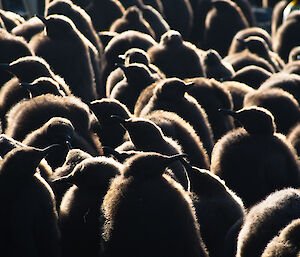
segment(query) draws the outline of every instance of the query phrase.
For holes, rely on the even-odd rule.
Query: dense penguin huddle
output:
[[[218,0],[39,0],[40,11],[33,15],[6,9],[5,0],[0,1],[0,64],[0,257],[300,257],[300,14],[298,1]],[[262,24],[259,10],[270,11],[269,24]]]

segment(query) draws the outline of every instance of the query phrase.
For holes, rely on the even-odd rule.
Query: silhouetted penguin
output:
[[[36,169],[41,160],[50,152],[55,150],[60,146],[56,145],[52,145],[44,149],[39,149],[31,147],[22,147],[14,149],[7,154],[0,164],[0,187],[1,195],[0,199],[2,207],[0,213],[1,218],[0,225],[1,231],[0,235],[1,243],[1,255],[6,256],[47,256],[56,257],[60,256],[60,250],[59,233],[57,225],[57,213],[55,207],[55,202],[53,193],[50,187],[43,178],[36,174]]]
[[[4,134],[1,134],[0,137],[0,155],[2,159],[4,158],[7,153],[16,148],[21,147],[25,147],[26,145]],[[53,173],[53,171],[51,167],[48,164],[45,159],[42,159],[39,165],[38,166],[38,173],[49,183],[50,180]]]
[[[195,77],[199,77],[204,75],[200,57],[199,52],[200,50],[190,43],[186,41],[184,41],[180,33],[171,29],[162,36],[159,44],[152,47],[148,50],[149,57],[151,62],[155,65],[168,77],[177,77],[181,79]]]
[[[299,61],[300,59],[300,46],[295,46],[297,47],[292,48],[289,54],[288,64],[289,63],[296,61]]]
[[[0,90],[0,114],[2,129],[4,130],[6,126],[6,121],[5,116],[12,106],[13,106],[23,99],[27,99],[44,94],[50,93],[54,95],[65,96],[65,94],[60,88],[58,83],[52,79],[43,77],[42,77],[35,80],[31,83],[22,83],[18,84],[16,79],[15,82],[17,83],[11,83],[7,82]]]
[[[265,29],[258,27],[251,27],[240,30],[236,33],[233,38],[229,49],[228,54],[229,55],[239,52],[240,52],[245,49],[245,47],[242,40],[245,39],[250,36],[257,36],[263,39],[267,44],[270,50],[272,50],[272,40],[270,35]]]
[[[290,129],[296,125],[300,120],[300,113],[299,104],[293,96],[287,92],[281,89],[273,88],[274,89],[260,90],[256,91],[252,93],[246,94],[244,101],[244,107],[256,106],[265,108],[271,112],[274,117],[275,125],[276,123],[277,132],[286,135],[289,133]]]
[[[218,52],[212,49],[210,49],[204,53],[204,56],[202,56],[202,60],[203,72],[206,78],[213,78],[219,81],[229,80],[234,74],[235,72],[231,64],[229,63],[224,62],[221,57],[218,53]]]
[[[97,96],[95,80],[95,76],[92,64],[91,57],[89,50],[90,47],[94,47],[79,31],[68,17],[61,15],[51,15],[46,18],[40,17],[45,25],[45,31],[33,37],[29,44],[37,56],[38,55],[45,59],[49,64],[55,73],[63,77],[70,88],[73,94],[79,97],[85,102],[89,102],[96,99]]]
[[[180,155],[167,156],[155,153],[142,153],[130,158],[125,162],[121,175],[116,177],[112,182],[109,190],[104,199],[102,208],[106,222],[104,226],[103,236],[104,240],[104,252],[105,256],[116,256],[125,255],[150,257],[151,256],[169,256],[178,257],[187,256],[191,257],[196,256],[208,256],[200,234],[199,226],[196,220],[195,212],[190,198],[180,185],[164,173],[166,167],[180,158]]]
[[[236,221],[244,217],[245,210],[241,199],[232,192],[219,177],[204,169],[200,169],[191,165],[185,161],[181,161],[184,165],[187,171],[190,181],[191,193],[191,197],[196,210],[197,219],[201,229],[201,235],[211,257],[216,256],[221,256],[224,251],[224,242],[227,233]]]
[[[232,76],[230,80],[235,81],[246,84],[252,88],[257,89],[261,86],[261,84],[271,77],[272,73],[266,70],[265,69],[255,65],[249,65],[240,69]]]
[[[103,82],[105,83],[108,76],[115,68],[115,63],[119,63],[119,55],[123,54],[128,50],[132,48],[139,48],[146,51],[152,46],[157,44],[155,40],[150,36],[146,34],[136,31],[131,31],[121,33],[117,35],[112,39],[110,41],[104,50],[104,54],[102,58]]]
[[[86,141],[87,148],[89,153],[94,156],[102,155],[101,143],[92,130],[93,122],[96,122],[87,105],[82,102],[79,98],[72,96],[68,96],[64,97],[48,94],[35,97],[31,99],[20,102],[11,109],[7,115],[7,127],[4,133],[19,141],[23,141],[27,134],[39,128],[50,119],[53,117],[60,117],[68,119],[74,127],[76,132]]]
[[[130,143],[132,144],[134,150],[146,152],[154,152],[164,154],[170,156],[170,155],[183,153],[180,145],[176,141],[171,138],[164,135],[160,127],[153,122],[149,120],[141,118],[137,118],[133,117],[128,119],[116,116],[112,116],[112,118],[117,119],[124,128],[128,131]],[[184,168],[180,162],[176,162],[170,166],[172,172],[175,176],[176,180],[186,189],[188,184],[188,179],[185,172]],[[147,135],[147,137],[144,136]]]
[[[62,177],[68,176],[73,170],[77,164],[88,158],[92,158],[92,156],[84,151],[79,149],[70,149],[67,154],[64,164],[53,171],[52,175],[50,177],[49,183],[51,186],[55,195],[57,209],[59,210],[60,204],[63,197],[67,190],[72,186],[70,183],[64,182],[63,181],[59,182],[59,179]],[[54,182],[57,181],[58,183]]]
[[[213,145],[214,140],[213,137],[213,133],[206,114],[204,110],[195,98],[186,93],[189,89],[189,85],[193,85],[176,78],[170,78],[161,81],[157,84],[155,88],[152,96],[149,101],[143,109],[140,114],[141,118],[142,117],[156,110],[163,110],[173,112],[177,114],[192,126],[196,132],[204,146],[208,154],[210,155]]]
[[[236,33],[241,30],[250,27],[244,15],[241,10],[233,1],[221,0],[212,1],[213,7],[207,14],[205,22],[205,27],[203,41],[203,49],[213,49],[217,51],[224,58],[228,53],[229,48],[233,38]]]
[[[250,209],[244,220],[243,225],[238,237],[237,253],[236,257],[256,257],[260,256],[269,242],[285,227],[293,220],[299,218],[300,208],[300,193],[298,189],[288,188],[272,193],[265,199]]]
[[[175,113],[159,110],[158,111],[154,111],[144,117],[150,120],[160,127],[164,135],[171,138],[177,142],[178,142],[181,147],[183,152],[186,153],[191,164],[200,168],[209,169],[209,158],[203,144],[198,136],[192,126]]]
[[[299,46],[300,42],[300,37],[298,33],[296,33],[300,23],[300,11],[298,10],[299,11],[294,11],[289,15],[287,19],[278,29],[274,37],[272,37],[273,41],[273,47],[275,52],[286,62],[288,62],[289,53],[294,47]]]
[[[232,97],[233,106],[233,110],[237,111],[243,108],[243,104],[244,98],[247,93],[254,92],[254,89],[246,84],[244,83],[233,81],[224,81],[222,84],[230,93]]]
[[[27,42],[29,42],[33,36],[43,31],[44,27],[44,26],[41,20],[35,16],[27,20],[23,23],[17,26],[12,29],[11,34],[15,35],[16,36],[20,36],[24,38]]]
[[[33,52],[30,48],[27,43],[22,37],[18,37],[11,34],[4,29],[0,29],[0,63],[10,63],[21,57],[34,55],[33,54]],[[12,77],[12,75],[4,69],[0,69],[0,87]]]
[[[125,11],[125,9],[119,0],[102,0],[100,1],[92,1],[92,3],[90,3],[88,7],[84,8],[86,11],[90,16],[92,20],[92,22],[96,31],[107,31],[115,20],[121,17]]]
[[[190,1],[186,0],[162,0],[162,2],[164,10],[165,19],[170,26],[171,29],[180,32],[180,33],[184,39],[188,41],[192,31],[193,19],[194,16]]]
[[[158,79],[154,77],[148,68],[142,64],[134,63],[127,66],[125,65],[118,65],[122,70],[124,74],[124,79],[115,85],[111,92],[110,97],[117,100],[126,105],[126,106],[131,113],[133,113],[135,104],[142,90],[153,83]]]
[[[298,165],[297,156],[295,150],[281,134],[276,133],[276,128],[273,115],[266,109],[259,107],[250,107],[235,111],[223,110],[223,112],[231,115],[241,123],[243,127],[231,131],[221,138],[215,145],[212,153],[211,162],[211,172],[217,175],[225,181],[226,185],[238,195],[243,201],[247,208],[257,203],[269,194],[280,189],[291,186],[298,188],[300,181],[300,171]]]
[[[248,66],[253,65],[263,68],[268,71],[272,73],[276,73],[273,67],[268,61],[261,57],[257,56],[257,55],[252,53],[247,49],[243,50],[243,51],[231,54],[232,55],[227,55],[223,60],[231,64],[233,68],[236,72],[241,69]]]
[[[62,256],[79,256],[91,256],[98,257],[100,252],[101,234],[104,221],[101,211],[101,206],[110,184],[110,181],[117,175],[119,175],[122,168],[121,164],[111,158],[104,157],[89,158],[84,160],[75,167],[72,173],[67,176],[59,178],[59,180],[74,184],[66,193],[63,198],[60,206],[59,215],[59,225],[61,233]]]
[[[298,218],[293,220],[290,224],[280,231],[280,233],[269,242],[261,256],[264,257],[295,257],[299,256],[300,248],[299,240],[300,236],[300,218]]]
[[[232,118],[223,115],[217,110],[221,108],[228,109],[233,109],[232,98],[230,92],[225,89],[222,84],[214,79],[200,78],[194,78],[187,81],[194,83],[187,88],[187,93],[196,99],[197,101],[205,111],[215,139],[216,141],[220,138],[227,132],[234,128],[234,126]]]
[[[272,66],[274,68],[275,72],[279,72],[283,67],[285,64],[283,60],[274,52],[270,50],[265,40],[260,37],[256,36],[250,36],[242,40],[243,45],[244,44],[246,49],[247,49],[252,53],[256,54],[258,56],[263,58],[269,62]]]
[[[274,74],[261,85],[259,89],[262,90],[274,88],[279,88],[284,90],[293,95],[296,100],[300,103],[300,92],[299,88],[300,82],[300,76],[295,74],[277,73],[278,74]]]
[[[100,128],[97,132],[99,139],[103,146],[109,146],[115,148],[120,145],[124,142],[124,137],[126,130],[117,122],[111,118],[112,115],[116,115],[125,119],[131,118],[131,114],[126,106],[115,99],[102,98],[101,100],[96,100],[90,103],[89,107],[93,112],[97,118],[100,124]]]
[[[156,36],[153,30],[147,21],[143,18],[141,10],[137,7],[136,6],[132,6],[127,9],[122,17],[118,19],[113,22],[110,28],[110,31],[121,33],[129,30],[133,30],[148,34],[153,38],[156,39]]]

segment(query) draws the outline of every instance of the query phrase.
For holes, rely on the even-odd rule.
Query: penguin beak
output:
[[[236,117],[236,112],[231,110],[225,109],[221,109],[223,108],[219,109],[218,110],[218,111],[224,114],[229,115],[233,117]]]
[[[10,71],[10,64],[8,63],[0,63],[0,69],[3,70]]]
[[[23,82],[21,82],[20,85],[21,86],[27,89],[28,89],[33,85],[31,83]]]
[[[188,157],[187,154],[186,154],[182,153],[184,154],[177,154],[172,156],[168,156],[167,158],[167,162],[170,164],[176,161],[180,161],[183,160],[184,157]]]
[[[54,179],[53,181],[52,179],[52,183],[63,183],[74,184],[75,181],[73,176],[74,175],[70,174],[69,175]]]
[[[51,145],[43,149],[42,148],[42,152],[44,155],[45,156],[52,152],[54,152],[63,146],[59,145],[60,144],[54,144],[52,145]]]
[[[35,16],[39,19],[47,26],[48,21],[47,18],[46,18],[43,16],[36,14]]]
[[[197,83],[194,82],[188,82],[186,83],[185,84],[185,88],[184,86],[185,91],[187,91]]]
[[[112,155],[116,157],[119,156],[119,153],[114,149],[108,146],[102,146],[103,151],[105,156]]]
[[[110,116],[112,120],[114,120],[118,122],[122,125],[126,124],[127,120],[126,119],[121,117],[117,115],[112,115]]]

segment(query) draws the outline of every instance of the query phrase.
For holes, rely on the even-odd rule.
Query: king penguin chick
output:
[[[147,21],[143,18],[141,10],[137,7],[136,6],[132,6],[127,9],[126,10],[122,17],[118,19],[113,22],[110,28],[110,31],[120,33],[130,30],[133,30],[141,32],[149,35],[154,39],[156,39],[155,33]]]
[[[197,217],[201,230],[201,235],[211,257],[221,256],[224,251],[224,245],[226,234],[236,221],[244,217],[245,213],[245,209],[242,200],[231,191],[219,177],[211,173],[207,170],[201,169],[191,165],[184,160],[181,160],[187,171],[190,181],[191,198],[195,207]]]
[[[261,257],[295,257],[299,256],[300,248],[299,237],[300,239],[300,218],[298,218],[294,220],[288,225],[283,229],[281,230],[279,234],[270,241],[266,247]]]
[[[143,109],[140,114],[141,118],[155,110],[163,110],[173,112],[177,114],[192,126],[196,132],[204,146],[208,154],[210,155],[213,145],[214,140],[212,130],[210,125],[206,114],[204,110],[196,100],[195,98],[186,93],[189,88],[193,83],[187,83],[177,78],[171,78],[160,81],[155,88],[152,96],[149,101]]]
[[[131,113],[135,112],[134,111],[134,107],[139,96],[143,89],[155,82],[157,78],[153,76],[149,69],[143,64],[134,63],[127,66],[125,65],[118,65],[122,70],[124,74],[124,79],[115,85],[111,92],[110,97],[117,100],[126,105],[126,106]]]
[[[205,52],[203,57],[202,58],[203,70],[206,78],[213,78],[217,80],[222,82],[222,81],[230,79],[234,74],[235,72],[231,64],[226,62],[222,61],[221,57],[218,53],[218,52],[212,49],[209,49],[209,50]]]
[[[97,130],[97,134],[103,146],[108,146],[114,148],[120,145],[124,142],[124,137],[126,130],[117,122],[111,118],[112,115],[116,115],[125,119],[129,119],[131,116],[131,114],[126,106],[118,101],[114,99],[103,98],[100,100],[96,100],[90,103],[90,108],[93,112],[97,118],[100,124],[100,128]]]
[[[240,232],[238,238],[236,257],[260,257],[268,243],[286,226],[293,220],[299,218],[300,208],[300,194],[299,190],[291,188],[287,188],[271,194],[259,203],[251,208],[246,215]]]
[[[200,50],[190,43],[184,40],[179,32],[174,30],[168,30],[161,38],[159,44],[152,47],[148,50],[148,54],[150,58],[150,62],[157,66],[167,77],[176,77],[182,79],[195,77],[199,77],[204,75],[199,52]]]
[[[158,126],[153,122],[149,120],[141,118],[136,118],[134,117],[127,119],[122,118],[117,116],[113,116],[112,119],[117,119],[128,132],[130,140],[133,145],[135,150],[146,152],[155,152],[167,155],[170,155],[182,153],[182,149],[180,145],[174,140],[170,138],[165,136],[159,126]],[[186,190],[188,181],[184,168],[180,162],[174,162],[170,167],[175,177],[181,184]]]
[[[211,172],[217,175],[225,181],[226,185],[238,195],[243,201],[247,208],[262,200],[266,196],[276,190],[291,186],[297,188],[300,184],[300,171],[298,165],[296,152],[283,135],[276,133],[276,128],[273,115],[266,109],[259,107],[249,107],[236,111],[222,110],[224,113],[232,116],[240,122],[243,127],[231,131],[221,138],[215,145],[212,153],[211,162]]]
[[[0,164],[0,185],[1,196],[0,200],[3,207],[0,212],[1,220],[0,224],[1,230],[0,236],[1,242],[1,255],[6,256],[35,256],[56,257],[60,256],[60,252],[59,233],[57,223],[57,213],[55,207],[55,202],[53,193],[49,185],[36,173],[36,169],[41,160],[50,152],[57,149],[58,145],[53,145],[43,149],[39,149],[31,147],[22,147],[14,149],[7,154]]]
[[[106,220],[103,233],[104,243],[104,252],[107,257],[125,255],[150,257],[151,256],[167,256],[180,257],[184,256],[195,257],[201,257],[208,256],[200,234],[199,226],[196,220],[195,212],[190,198],[180,185],[164,173],[167,166],[181,158],[181,155],[166,156],[156,153],[142,153],[129,158],[124,164],[121,174],[114,179],[104,199],[102,207]]]
[[[101,211],[101,206],[110,184],[110,180],[119,175],[122,168],[121,164],[111,158],[102,156],[100,157],[86,159],[79,163],[74,169],[72,173],[67,176],[59,178],[59,181],[65,181],[74,185],[67,191],[62,200],[59,212],[59,225],[61,233],[62,252],[62,256],[69,257],[83,256],[98,257],[100,250],[102,229],[104,222]]]
[[[40,17],[45,25],[45,31],[33,37],[29,44],[37,56],[38,55],[45,59],[50,65],[54,72],[62,76],[70,88],[73,94],[81,98],[83,101],[88,102],[95,100],[97,96],[95,80],[95,76],[92,64],[91,57],[89,50],[90,47],[95,48],[79,31],[75,26],[71,19],[62,15],[51,15],[45,18]]]

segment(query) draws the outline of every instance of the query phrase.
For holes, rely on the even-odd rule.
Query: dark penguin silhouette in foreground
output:
[[[199,77],[204,75],[199,52],[201,51],[190,43],[184,40],[179,32],[174,30],[170,30],[162,36],[158,45],[155,45],[148,50],[148,54],[150,58],[150,62],[157,66],[167,77],[176,77],[182,79],[186,78]]]
[[[33,37],[29,44],[37,56],[38,55],[45,59],[49,64],[55,73],[56,73],[63,77],[70,88],[73,94],[81,98],[83,101],[88,102],[95,100],[97,96],[95,80],[95,75],[92,64],[89,48],[92,47],[96,52],[97,50],[91,44],[75,26],[71,19],[62,15],[51,15],[45,18],[40,17],[45,25],[45,31]]]
[[[132,6],[127,9],[122,17],[118,19],[113,22],[110,28],[110,31],[121,33],[126,31],[131,30],[139,31],[143,33],[148,34],[153,38],[156,39],[155,33],[147,21],[143,18],[141,10],[137,7],[136,6]]]
[[[49,183],[51,186],[55,195],[57,210],[59,210],[60,204],[63,197],[67,190],[72,186],[70,183],[64,182],[63,181],[59,182],[59,179],[62,177],[68,176],[73,170],[77,164],[88,158],[92,158],[92,156],[84,151],[79,149],[70,149],[67,154],[64,164],[54,170],[50,178]],[[58,180],[58,183],[54,182]]]
[[[126,105],[126,106],[131,113],[135,112],[134,111],[134,107],[139,96],[143,89],[155,82],[157,78],[153,76],[149,69],[143,64],[134,63],[129,65],[118,65],[122,70],[124,74],[124,79],[115,85],[111,92],[110,97],[117,100]]]
[[[85,256],[98,257],[100,252],[101,234],[104,221],[101,215],[101,205],[109,187],[110,181],[112,179],[117,175],[119,175],[122,165],[111,158],[104,157],[89,158],[79,163],[74,169],[72,173],[67,176],[59,178],[59,182],[65,181],[74,185],[67,191],[62,200],[59,212],[59,225],[61,233],[62,255],[66,257]]]
[[[275,237],[269,242],[261,256],[264,257],[295,257],[299,256],[300,248],[299,237],[300,239],[300,218],[294,220],[288,225],[283,229],[280,231],[279,235]]]
[[[28,56],[32,56],[33,52],[26,42],[22,37],[18,37],[11,34],[4,29],[0,29],[0,63],[10,63],[16,60],[21,57]],[[0,84],[1,86],[10,79],[12,78],[12,76],[9,72],[4,69],[0,69]]]
[[[193,78],[186,81],[194,83],[188,87],[187,93],[196,99],[199,104],[203,107],[207,115],[208,120],[211,126],[215,140],[217,140],[223,136],[227,132],[233,128],[234,126],[232,118],[223,115],[217,110],[221,108],[226,109],[232,109],[233,106],[232,99],[230,92],[225,89],[221,83],[214,79],[200,78]]]
[[[238,237],[237,253],[236,257],[260,257],[268,243],[285,227],[293,220],[299,218],[300,208],[300,193],[298,189],[288,188],[272,193],[265,199],[250,209],[244,220],[241,230]]]
[[[206,170],[191,166],[187,161],[181,160],[186,169],[190,180],[190,186],[191,196],[196,212],[197,217],[201,230],[201,235],[211,257],[217,256],[221,256],[224,251],[224,243],[227,232],[236,221],[244,217],[245,210],[241,199],[234,194],[225,184],[220,178]]]
[[[103,146],[108,146],[114,148],[120,145],[124,142],[124,137],[126,130],[117,122],[111,118],[112,115],[116,115],[125,119],[129,119],[131,116],[131,114],[126,106],[118,101],[114,99],[103,98],[100,100],[96,100],[90,103],[90,108],[98,119],[100,126],[96,131],[99,138]]]
[[[132,144],[131,149],[146,152],[155,152],[167,155],[171,155],[183,153],[180,145],[174,140],[164,135],[161,129],[153,122],[149,120],[141,118],[137,118],[133,117],[128,119],[126,119],[116,116],[112,116],[112,118],[119,121],[122,125],[128,132],[130,141],[125,143],[119,147],[128,147],[128,145]],[[188,183],[188,179],[185,170],[180,162],[174,162],[170,167],[172,172],[175,176],[175,178],[186,190]],[[144,136],[147,135],[147,137]]]
[[[41,127],[49,120],[53,117],[60,117],[68,119],[72,124],[76,132],[84,143],[86,147],[85,150],[94,156],[102,155],[102,148],[99,140],[92,130],[93,126],[96,121],[94,116],[90,112],[89,107],[78,98],[73,96],[68,96],[64,97],[47,94],[28,99],[30,100],[21,101],[10,110],[7,116],[7,127],[4,133],[12,137],[17,140],[22,141],[24,140],[27,134]]]
[[[203,57],[202,58],[203,70],[206,78],[213,78],[219,81],[227,80],[231,78],[234,74],[235,72],[231,64],[226,62],[222,61],[221,57],[218,53],[218,52],[212,49],[209,49],[209,50],[205,52]]]
[[[125,162],[120,176],[117,176],[112,182],[109,190],[104,199],[102,207],[106,221],[103,234],[104,240],[104,250],[105,256],[116,256],[125,255],[150,257],[151,256],[157,256],[161,257],[166,256],[182,257],[183,256],[196,257],[208,256],[201,238],[199,228],[191,200],[188,195],[179,184],[164,173],[165,169],[173,162],[181,158],[180,155],[167,156],[155,153],[141,153],[130,158]]]
[[[194,97],[191,96],[186,93],[189,88],[189,85],[193,85],[176,78],[169,78],[161,81],[157,84],[149,101],[143,109],[140,114],[141,118],[142,117],[156,110],[163,110],[173,112],[177,114],[191,125],[194,129],[199,137],[205,148],[208,154],[210,155],[213,145],[213,133],[206,114],[203,108],[199,104]]]
[[[276,128],[273,115],[265,109],[260,107],[250,107],[235,111],[223,110],[221,111],[232,116],[242,124],[243,128],[239,128],[228,133],[215,144],[212,154],[211,163],[211,172],[217,175],[225,181],[226,185],[234,191],[243,201],[247,208],[262,200],[266,196],[276,190],[291,186],[298,188],[300,181],[300,171],[298,165],[296,152],[293,148],[281,134],[276,133]]]
[[[239,82],[244,83],[249,86],[255,89],[258,89],[261,85],[264,82],[269,78],[271,77],[272,73],[266,70],[265,69],[255,65],[249,65],[242,68],[239,70],[232,76],[230,80]]]
[[[239,7],[234,2],[225,0],[212,0],[213,7],[207,14],[205,22],[205,25],[203,41],[203,49],[214,49],[223,57],[227,56],[230,45],[235,34],[239,31],[248,27],[250,27],[244,15]]]
[[[274,117],[274,122],[275,120],[277,132],[286,135],[289,133],[290,129],[294,127],[300,120],[300,112],[299,105],[295,98],[292,95],[285,91],[277,88],[262,90],[258,90],[252,93],[247,94],[244,100],[244,107],[257,106],[262,107],[270,111]]]
[[[182,147],[182,151],[188,155],[188,158],[191,164],[200,168],[209,169],[209,158],[207,153],[200,139],[191,125],[185,121],[179,116],[175,113],[161,110],[157,110],[152,112],[144,117],[152,121],[161,128],[164,135],[171,138],[177,142]]]
[[[0,235],[1,243],[1,255],[6,256],[41,256],[56,257],[60,256],[59,233],[57,225],[57,213],[55,207],[55,202],[53,193],[49,185],[36,173],[36,169],[41,160],[50,152],[57,149],[58,145],[53,145],[43,149],[39,149],[31,147],[22,147],[14,149],[7,154],[0,164],[0,189],[1,193],[0,201],[2,207],[0,213],[1,218],[0,227],[1,231]]]

